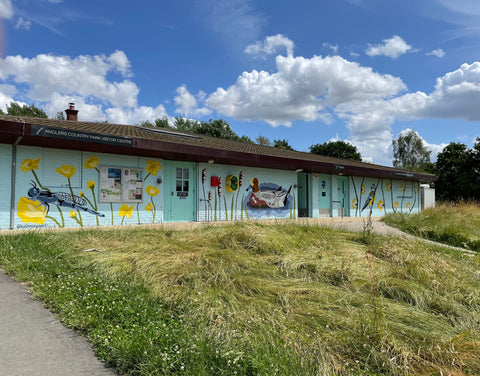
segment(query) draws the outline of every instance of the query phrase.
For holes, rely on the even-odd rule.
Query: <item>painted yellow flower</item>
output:
[[[62,175],[66,177],[66,178],[70,178],[74,175],[76,171],[76,167],[69,165],[61,165],[61,167],[56,169],[57,172]]]
[[[118,217],[124,217],[131,218],[133,214],[134,210],[133,204],[131,205],[122,204],[122,205],[119,209]]]
[[[365,194],[366,190],[366,188],[364,184],[362,184],[361,189],[361,193],[362,195]]]
[[[80,191],[79,196],[82,197],[84,196],[84,192],[82,191]]]
[[[153,186],[149,185],[150,186],[147,186],[145,190],[147,194],[148,194],[153,197],[159,194],[159,189]]]
[[[94,189],[95,187],[96,182],[93,180],[91,180],[87,182],[87,189]]]
[[[33,201],[25,197],[21,197],[17,204],[17,214],[19,218],[21,218],[22,222],[27,223],[32,223],[41,224],[45,223],[46,219],[46,210],[42,203],[37,200]]]
[[[352,209],[356,209],[357,207],[357,200],[355,197],[352,201]]]
[[[33,159],[26,159],[24,160],[19,168],[22,172],[27,172],[35,169],[37,170],[39,169],[38,165],[40,161],[40,156],[39,158]]]
[[[401,192],[404,192],[405,190],[405,185],[403,184],[401,184],[400,188]]]
[[[397,200],[394,204],[394,208],[397,209],[399,208],[399,204]]]
[[[145,208],[145,211],[146,209],[149,213],[151,211],[153,207],[152,203],[149,202]]]
[[[408,209],[410,209],[411,205],[411,203],[409,202],[407,202],[406,207]]]
[[[391,183],[386,183],[386,189],[387,191],[391,191]]]
[[[147,161],[147,165],[144,170],[152,175],[156,176],[159,170],[161,170],[161,166],[159,162],[157,161],[149,160]]]
[[[92,169],[96,168],[99,164],[99,158],[95,156],[90,156],[84,163],[84,167],[87,169]]]
[[[76,218],[77,216],[77,212],[73,211],[72,209],[69,214],[70,217],[72,218]]]
[[[382,200],[379,200],[377,204],[377,205],[380,211],[381,210],[382,212],[384,205],[384,204]]]

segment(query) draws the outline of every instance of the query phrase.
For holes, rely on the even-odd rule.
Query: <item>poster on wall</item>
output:
[[[105,167],[100,167],[99,202],[109,202],[113,203],[118,202],[142,202],[143,198],[143,169],[133,168]]]

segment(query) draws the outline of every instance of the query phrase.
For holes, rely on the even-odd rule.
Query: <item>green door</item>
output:
[[[331,216],[331,179],[330,175],[320,174],[319,177],[319,217],[327,217]]]
[[[298,217],[311,217],[310,208],[310,175],[306,173],[298,173],[297,179],[298,185]]]
[[[166,169],[165,179],[164,200],[164,221],[174,222],[177,221],[196,221],[196,164],[189,162],[168,162]]]
[[[338,215],[338,216],[342,216],[342,212],[341,211],[343,207],[343,216],[349,216],[349,210],[348,187],[348,177],[346,176],[338,176],[337,179],[337,200],[339,201],[338,210],[339,208]]]

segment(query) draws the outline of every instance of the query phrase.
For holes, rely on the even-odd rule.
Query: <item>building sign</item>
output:
[[[31,135],[34,136],[44,137],[60,139],[95,143],[131,147],[133,143],[132,139],[124,137],[100,134],[96,133],[86,132],[68,129],[58,128],[47,126],[43,126],[32,124],[31,127]]]
[[[414,174],[406,172],[402,172],[394,171],[394,176],[411,177],[415,176],[414,175]]]
[[[143,198],[143,169],[133,168],[105,167],[100,167],[99,202],[142,202]]]
[[[335,164],[335,169],[338,170],[342,171],[345,170],[345,166],[343,165]]]

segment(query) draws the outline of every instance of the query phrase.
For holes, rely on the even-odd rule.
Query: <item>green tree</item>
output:
[[[339,158],[348,159],[356,161],[362,161],[361,155],[358,151],[356,146],[340,140],[338,141],[332,141],[326,142],[322,144],[316,144],[309,147],[310,153]]]
[[[155,119],[153,122],[147,120],[140,123],[140,126],[150,128],[161,128],[174,129],[174,127],[170,126],[168,119],[165,115],[164,117]]]
[[[47,114],[41,109],[33,105],[29,106],[28,105],[24,105],[22,106],[14,102],[11,102],[10,104],[6,106],[7,111],[6,115],[17,116],[33,117],[40,118],[48,118]]]
[[[259,135],[255,140],[255,141],[258,145],[265,146],[272,146],[271,140],[266,137],[259,134]]]
[[[462,143],[451,143],[444,148],[442,152],[438,154],[435,171],[438,176],[438,179],[435,184],[437,198],[442,201],[454,201],[474,199],[480,200],[479,188],[480,180],[480,140],[478,137],[473,150],[468,149],[466,145]]]
[[[66,120],[66,118],[64,112],[60,111],[58,111],[53,119],[58,120]]]
[[[415,130],[410,130],[407,132],[401,132],[398,137],[398,139],[392,141],[394,158],[393,163],[394,167],[415,171],[420,171],[424,172],[428,170],[431,165],[430,158],[431,151],[427,150],[422,139]]]
[[[286,139],[281,139],[283,140],[277,139],[276,138],[273,142],[273,146],[276,148],[278,148],[288,150],[296,150],[291,147]]]

